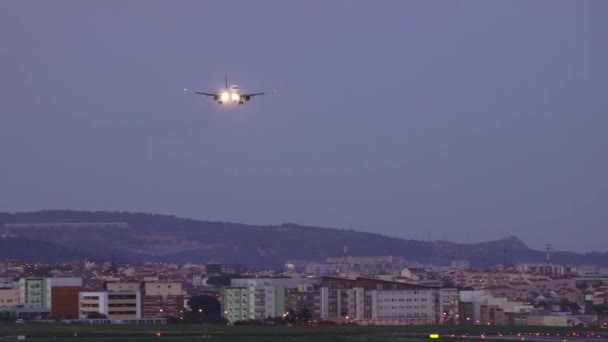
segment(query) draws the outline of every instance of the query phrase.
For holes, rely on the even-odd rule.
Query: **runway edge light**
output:
[[[437,339],[439,338],[439,334],[437,333],[431,333],[430,335],[429,333],[429,338],[432,339]]]

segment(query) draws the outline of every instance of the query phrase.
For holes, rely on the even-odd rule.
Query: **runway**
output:
[[[496,340],[519,341],[557,342],[590,342],[594,341],[601,342],[608,342],[608,333],[587,332],[583,333],[573,332],[575,333],[503,333],[471,334],[443,334],[439,336],[443,338],[464,339],[487,339]]]

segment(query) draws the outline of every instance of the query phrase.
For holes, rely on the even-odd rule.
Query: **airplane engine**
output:
[[[245,101],[250,101],[251,97],[252,96],[244,96],[241,98]]]
[[[219,96],[216,95],[213,97],[214,101],[218,101],[219,100]]]

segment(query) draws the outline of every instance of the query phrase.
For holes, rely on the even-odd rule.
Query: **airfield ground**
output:
[[[319,342],[344,342],[348,341],[363,342],[415,342],[430,341],[428,334],[437,331],[441,337],[435,341],[446,342],[464,342],[485,339],[515,341],[570,342],[608,342],[608,334],[600,332],[586,332],[560,328],[542,328],[475,327],[433,326],[411,327],[403,326],[393,327],[335,326],[313,327],[272,327],[185,325],[81,325],[59,324],[40,324],[28,322],[24,324],[0,323],[0,341],[15,341],[19,335],[25,336],[25,341],[82,342],[108,342],[133,341],[184,342],[208,340],[222,342],[242,341],[247,342],[267,341],[272,342],[302,342],[306,341]]]

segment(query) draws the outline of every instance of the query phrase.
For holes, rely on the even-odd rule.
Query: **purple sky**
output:
[[[607,250],[608,226],[608,1],[125,1],[0,1],[0,210],[80,209],[158,212],[194,218],[258,224],[296,223],[371,231],[406,238],[428,238],[470,242],[516,235],[536,249],[550,242],[555,248],[569,250]],[[222,86],[225,72],[245,90],[280,89],[280,95],[256,98],[241,108],[219,108],[210,99],[183,94],[183,87],[212,91]]]

